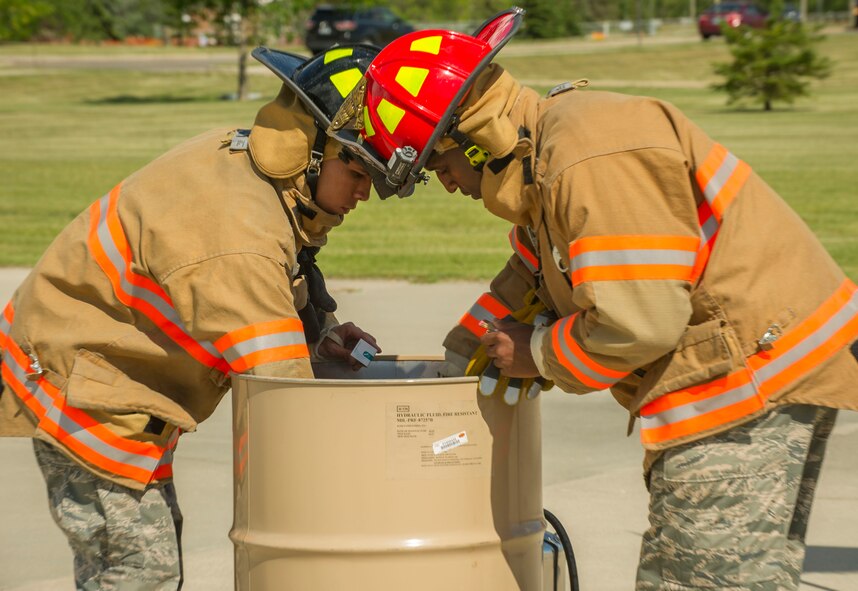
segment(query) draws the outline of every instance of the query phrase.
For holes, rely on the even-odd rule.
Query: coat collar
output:
[[[484,206],[492,213],[517,225],[535,226],[539,216],[539,199],[536,172],[538,163],[536,149],[538,139],[535,135],[536,131],[539,95],[531,89],[522,86],[510,78],[514,84],[514,88],[497,88],[501,92],[515,91],[515,100],[511,102],[511,108],[504,115],[506,126],[516,130],[517,139],[505,156],[491,158],[485,165],[481,182],[481,190]]]

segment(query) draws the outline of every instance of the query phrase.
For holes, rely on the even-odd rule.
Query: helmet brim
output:
[[[499,44],[505,44],[508,39],[513,35],[519,26],[524,13],[523,9],[517,8],[512,8],[491,17],[481,24],[474,32],[472,36],[484,42],[492,48],[494,48]],[[520,17],[516,20],[516,16]]]
[[[324,130],[331,124],[329,119],[298,84],[293,79],[295,72],[308,61],[309,57],[259,46],[251,52],[252,56],[271,70],[296,94],[313,117]]]

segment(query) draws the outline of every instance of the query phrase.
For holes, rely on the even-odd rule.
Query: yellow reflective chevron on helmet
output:
[[[325,53],[323,63],[326,64],[341,58],[350,56],[354,53],[352,48],[342,48],[340,49],[333,49]]]
[[[396,75],[395,80],[399,84],[413,96],[417,97],[429,73],[429,69],[402,66]]]
[[[351,69],[331,75],[330,79],[342,97],[345,98],[354,88],[361,79],[363,75],[358,68],[351,68]]]
[[[382,99],[377,108],[377,113],[383,124],[389,133],[394,133],[405,113],[405,110],[391,103],[385,99]]]
[[[410,46],[410,51],[418,51],[430,53],[435,55],[439,55],[442,38],[439,34],[439,36],[431,36],[418,39],[412,42]]]
[[[375,131],[372,125],[370,120],[368,108],[365,106],[363,110],[364,126],[364,133],[366,137],[371,137],[375,135]]]

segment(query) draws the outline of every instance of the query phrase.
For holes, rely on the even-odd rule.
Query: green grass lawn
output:
[[[182,140],[213,127],[250,125],[263,100],[237,103],[218,98],[234,90],[235,72],[221,66],[202,73],[147,72],[124,69],[69,69],[35,70],[10,63],[8,58],[37,55],[88,56],[93,50],[17,46],[0,48],[0,128],[4,133],[0,158],[0,266],[31,266],[60,229],[80,211],[134,170]],[[620,48],[601,47],[582,41],[578,51],[526,57],[501,57],[500,62],[519,78],[533,81],[539,92],[565,79],[590,78],[595,88],[655,96],[675,103],[711,135],[753,166],[807,221],[850,276],[858,280],[858,64],[855,59],[858,35],[831,34],[821,49],[835,61],[833,77],[816,84],[813,97],[772,112],[726,109],[725,97],[706,88],[713,79],[710,63],[728,58],[723,40]],[[506,237],[509,225],[485,212],[480,202],[444,192],[435,180],[411,198],[363,203],[333,235],[319,259],[330,277],[382,277],[429,281],[445,279],[491,278],[510,253]],[[253,74],[252,89],[268,97],[276,93],[279,84],[272,74]],[[157,53],[157,48],[109,49],[116,56]],[[170,50],[169,57],[184,55],[178,50]]]

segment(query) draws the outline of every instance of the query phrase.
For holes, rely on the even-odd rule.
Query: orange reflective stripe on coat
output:
[[[572,242],[569,247],[570,273],[573,287],[592,281],[631,280],[690,280],[700,244],[699,237],[683,236],[628,235],[624,236],[601,236],[585,237]]]
[[[696,282],[702,275],[705,269],[712,251],[713,250],[720,226],[718,221],[715,217],[708,202],[704,200],[698,208],[698,219],[701,237],[700,246],[692,273],[691,281]]]
[[[92,205],[90,209],[91,224],[88,242],[91,253],[112,284],[116,296],[123,304],[143,314],[200,363],[227,373],[230,367],[211,343],[196,341],[186,330],[172,305],[172,301],[159,285],[151,279],[133,271],[131,251],[118,216],[117,205],[121,185],[117,185],[110,193]]]
[[[489,322],[495,319],[504,318],[512,313],[509,309],[490,293],[484,293],[477,301],[460,319],[459,324],[468,330],[477,337],[481,337],[486,333],[486,329],[479,325],[480,321]]]
[[[14,316],[12,303],[10,301],[4,309],[2,315],[0,315],[0,355],[5,348],[5,345]]]
[[[736,196],[750,174],[751,170],[747,164],[736,157],[723,146],[716,143],[704,161],[695,172],[695,176],[700,187],[716,218],[720,223],[727,208]]]
[[[245,327],[228,333],[216,341],[214,345],[228,362],[233,371],[240,373],[261,364],[292,359],[310,357],[301,321],[295,317],[281,320],[265,322]]]
[[[195,340],[184,327],[168,296],[160,286],[151,279],[132,270],[132,254],[118,216],[117,205],[121,184],[93,205],[90,210],[91,224],[88,242],[92,254],[109,279],[117,297],[123,304],[142,313],[200,363],[226,373],[231,370],[239,373],[262,363],[309,356],[300,319],[292,318],[267,322],[242,328],[224,335],[215,343]]]
[[[82,410],[68,406],[64,394],[42,376],[33,380],[28,356],[10,339],[3,357],[2,377],[13,391],[38,419],[38,427],[52,436],[85,461],[106,471],[146,484],[154,480],[172,476],[172,451],[180,432],[177,428],[166,446],[124,438],[114,433]]]
[[[711,253],[725,212],[749,177],[751,170],[749,166],[729,152],[721,144],[715,144],[707,157],[695,173],[695,178],[705,199],[698,208],[698,219],[701,230],[701,246],[692,276],[692,281],[696,281],[703,273]]]
[[[512,248],[530,272],[535,274],[539,269],[539,259],[519,238],[518,234],[519,226],[513,226],[509,234],[509,240]]]
[[[575,313],[560,320],[552,326],[552,344],[555,355],[562,365],[576,377],[580,382],[594,389],[601,389],[608,388],[628,375],[629,372],[624,372],[611,369],[598,363],[588,356],[584,350],[579,346],[572,333],[573,325],[579,313]]]
[[[763,409],[769,397],[794,383],[829,359],[839,350],[858,338],[858,287],[847,279],[836,292],[810,316],[773,343],[770,350],[759,352],[747,358],[745,367],[725,377],[705,384],[666,394],[641,408],[642,429],[641,436],[643,444],[659,444],[714,428],[740,419]]]

